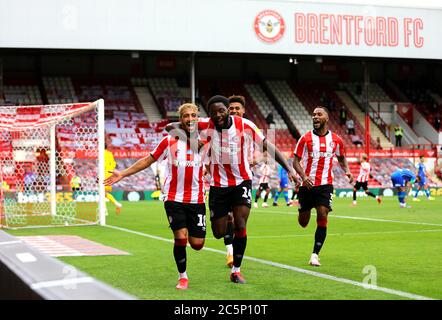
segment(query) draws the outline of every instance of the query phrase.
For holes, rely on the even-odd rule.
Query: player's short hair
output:
[[[365,160],[369,159],[368,158],[367,153],[366,155],[365,153],[361,155],[361,158]]]
[[[229,104],[232,103],[236,102],[240,103],[243,107],[244,109],[245,107],[245,98],[243,96],[239,95],[233,95],[228,98],[229,102]]]
[[[221,103],[225,105],[228,109],[229,105],[229,99],[224,96],[219,95],[215,95],[209,99],[207,103],[207,107],[209,108],[211,104],[217,103]]]
[[[329,108],[327,108],[323,106],[319,105],[319,106],[314,107],[316,108],[320,108],[324,110],[327,114],[328,115],[330,115],[330,113],[328,109]]]
[[[190,109],[196,113],[198,114],[199,110],[197,106],[195,104],[189,103],[184,103],[179,107],[178,111],[180,118],[183,114],[183,113],[189,109]]]

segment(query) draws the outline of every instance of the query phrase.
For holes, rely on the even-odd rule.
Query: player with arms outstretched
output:
[[[313,266],[320,266],[319,257],[319,253],[323,245],[326,238],[328,219],[328,214],[332,209],[333,183],[332,168],[335,154],[340,165],[351,183],[353,182],[353,177],[349,169],[342,140],[339,136],[328,129],[329,113],[325,107],[320,106],[315,108],[312,115],[313,125],[313,129],[302,136],[297,143],[294,153],[294,158],[293,167],[300,176],[302,180],[302,184],[299,190],[298,196],[299,204],[299,212],[298,221],[301,226],[305,228],[309,222],[312,208],[316,208],[317,218],[317,227],[314,238],[314,245],[309,264]]]
[[[211,119],[199,120],[198,125],[202,140],[209,141],[209,163],[211,178],[209,197],[209,205],[213,235],[218,239],[226,235],[228,213],[233,211],[234,221],[234,232],[233,245],[234,261],[230,276],[230,280],[234,283],[246,283],[240,272],[240,268],[246,247],[247,239],[246,227],[251,205],[251,185],[252,175],[248,158],[250,141],[257,145],[271,156],[287,170],[291,179],[297,181],[293,169],[289,167],[287,161],[278,149],[268,141],[255,124],[246,119],[229,115],[229,100],[223,96],[212,96],[206,105]]]
[[[197,140],[196,128],[198,109],[196,105],[187,103],[179,107],[180,121],[180,127],[185,133],[186,137],[169,135],[164,137],[152,153],[121,172],[114,171],[110,177],[105,180],[105,185],[110,185],[149,167],[155,162],[167,157],[167,174],[163,187],[163,192],[165,196],[164,205],[170,227],[174,235],[174,244],[173,253],[179,274],[179,280],[176,289],[188,289],[188,278],[186,270],[187,263],[186,246],[188,241],[194,250],[201,250],[204,246],[206,231],[206,213],[202,178],[203,174],[203,151]]]

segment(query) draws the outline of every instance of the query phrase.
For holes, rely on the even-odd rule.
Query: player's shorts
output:
[[[288,179],[281,179],[280,182],[280,188],[288,188],[289,184],[289,183]]]
[[[366,182],[361,182],[357,181],[354,187],[354,190],[355,188],[357,192],[360,188],[364,188],[362,189],[366,191],[368,190],[368,184],[367,180]]]
[[[426,185],[426,177],[424,176],[419,176],[420,178],[420,180],[418,184],[421,188],[422,187]]]
[[[398,188],[401,187],[405,187],[405,183],[406,183],[405,179],[399,174],[393,174],[392,176],[391,174],[391,179],[393,186],[394,187]]]
[[[270,189],[269,184],[267,183],[261,183],[259,186],[258,190],[262,190],[260,191]]]
[[[113,190],[112,187],[113,186],[105,186],[105,192],[111,192]]]
[[[225,216],[230,212],[232,212],[234,206],[243,205],[248,206],[246,207],[251,208],[251,194],[252,184],[251,180],[244,180],[240,185],[231,187],[215,187],[211,186],[209,193],[209,198],[210,220],[216,220]]]
[[[307,187],[301,186],[299,189],[298,195],[299,207],[298,211],[301,212],[310,210],[318,206],[322,206],[327,207],[332,212],[333,186],[334,185],[328,184],[326,185],[317,186],[310,188],[312,189],[307,189]]]
[[[204,203],[200,204],[190,204],[172,201],[165,201],[164,206],[168,219],[170,228],[174,231],[187,227],[189,236],[199,238],[205,238],[206,232],[206,209]]]

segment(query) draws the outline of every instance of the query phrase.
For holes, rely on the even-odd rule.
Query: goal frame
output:
[[[105,190],[104,182],[105,174],[104,162],[105,152],[105,127],[104,104],[104,99],[100,99],[93,102],[89,102],[97,111],[97,141],[98,151],[97,155],[98,191],[98,220],[83,225],[98,224],[102,226],[106,226],[106,213]],[[50,151],[49,163],[50,179],[50,198],[49,202],[51,216],[55,216],[57,211],[56,180],[56,127],[58,123],[57,121],[56,123],[48,125],[50,133],[49,138],[49,147],[48,151]],[[39,225],[14,227],[9,226],[6,217],[6,213],[4,208],[3,174],[0,170],[0,228],[16,229],[31,228],[54,227],[60,227],[60,225],[47,225],[37,226]],[[78,226],[84,224],[69,224],[72,226]],[[11,131],[18,131],[12,129]]]

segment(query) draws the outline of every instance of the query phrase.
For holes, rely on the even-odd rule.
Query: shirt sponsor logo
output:
[[[310,156],[310,157],[314,158],[318,158],[323,157],[329,158],[333,156],[333,153],[331,152],[324,152],[314,151],[309,154]]]
[[[183,160],[174,160],[172,164],[178,167],[198,167],[202,165],[201,161],[197,161]]]

